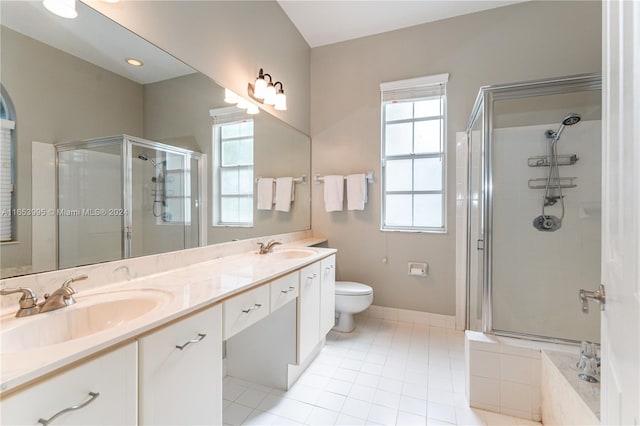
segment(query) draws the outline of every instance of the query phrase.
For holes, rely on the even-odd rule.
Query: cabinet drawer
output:
[[[270,290],[271,294],[270,303],[271,312],[272,312],[298,297],[299,287],[299,272],[295,272],[275,280],[270,283]]]
[[[131,425],[137,423],[137,343],[131,343],[125,346],[56,375],[2,400],[0,423],[4,425],[39,425],[38,419],[48,420],[61,411],[76,406],[83,406],[62,413],[52,421],[52,425]]]
[[[223,303],[224,331],[224,338],[225,340],[265,317],[269,314],[269,289],[270,285],[263,285],[259,287],[242,294],[233,297]]]

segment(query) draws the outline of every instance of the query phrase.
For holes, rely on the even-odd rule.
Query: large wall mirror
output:
[[[1,18],[2,136],[2,241],[0,245],[0,270],[2,278],[135,256],[178,250],[195,246],[310,229],[310,138],[264,111],[250,116],[224,102],[224,87],[78,1],[78,19],[61,19],[45,10],[41,1],[3,1]],[[257,178],[291,177],[295,178],[290,211],[257,210]],[[139,59],[144,65],[137,68],[126,63],[127,58]]]

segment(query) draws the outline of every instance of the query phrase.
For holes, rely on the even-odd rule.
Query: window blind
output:
[[[243,121],[249,118],[251,118],[249,114],[247,114],[245,110],[240,109],[234,106],[233,107],[210,109],[210,115],[213,119],[213,124],[218,125],[227,123]]]
[[[449,74],[439,74],[439,75],[389,82],[380,83],[380,88],[383,102],[389,102],[410,99],[415,99],[432,97],[445,95],[446,87],[448,80]]]
[[[10,120],[2,119],[0,125],[0,241],[12,241],[12,216],[11,212],[12,206],[13,181],[12,177],[13,173],[12,168],[12,132],[15,127],[15,122]]]

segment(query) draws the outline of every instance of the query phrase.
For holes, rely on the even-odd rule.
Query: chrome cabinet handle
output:
[[[182,350],[188,346],[188,345],[193,343],[197,343],[203,340],[206,336],[206,334],[198,333],[197,337],[198,338],[187,341],[185,344],[181,345],[176,345],[175,347],[181,350]]]
[[[333,269],[334,267],[334,265],[330,265],[326,267],[325,266],[325,270],[328,270],[326,271]]]
[[[53,421],[58,417],[63,414],[72,411],[78,410],[86,406],[94,401],[101,394],[98,392],[89,392],[90,399],[80,404],[64,409],[53,415],[53,416],[46,420],[41,418],[37,421],[45,426],[49,425]]]
[[[311,280],[317,277],[317,273],[313,273],[311,276],[307,276],[307,280]]]
[[[295,287],[291,286],[287,289],[289,290],[281,290],[281,293],[287,294],[288,293],[291,291],[295,290]]]
[[[244,313],[248,313],[254,310],[260,309],[259,308],[263,305],[255,303],[255,305],[247,309],[241,311]]]

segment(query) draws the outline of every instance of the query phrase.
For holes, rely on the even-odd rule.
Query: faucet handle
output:
[[[22,293],[19,303],[20,308],[28,309],[29,308],[33,308],[37,303],[37,297],[35,293],[31,289],[27,288],[20,287],[15,289],[9,288],[5,288],[0,291],[0,295],[7,295],[17,293]]]
[[[64,281],[62,285],[61,284],[61,288],[66,289],[68,289],[70,294],[74,294],[77,292],[71,286],[70,288],[70,284],[77,281],[88,279],[88,275],[84,274],[78,276],[70,278]]]

